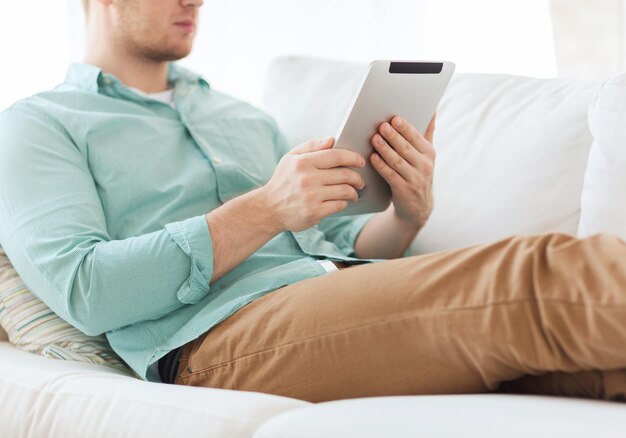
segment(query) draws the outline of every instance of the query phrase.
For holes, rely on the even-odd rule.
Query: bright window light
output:
[[[456,62],[458,72],[503,73],[542,77],[552,77],[556,75],[556,61],[549,0],[475,0],[471,1],[453,0],[429,0],[429,18],[428,23],[429,53]]]
[[[0,38],[2,50],[3,65],[0,71],[1,90],[0,95],[0,112],[16,101],[37,92],[49,89],[62,82],[70,59],[70,48],[68,10],[66,1],[31,0],[27,1],[0,1]]]
[[[455,61],[458,72],[510,73],[543,77],[555,76],[556,70],[549,0],[375,0],[229,0],[205,2],[201,15],[200,29],[193,54],[181,63],[204,75],[215,88],[256,104],[260,102],[266,70],[272,59],[280,55],[299,54],[366,63],[374,59],[439,59]],[[49,89],[62,80],[70,60],[79,61],[82,57],[84,38],[80,0],[31,0],[26,2],[6,1],[0,3],[0,29],[5,67],[0,70],[0,80],[3,86],[0,96],[0,111],[16,100],[42,90]],[[26,32],[24,22],[29,24]]]

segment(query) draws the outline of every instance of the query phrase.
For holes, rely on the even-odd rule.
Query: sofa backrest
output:
[[[589,149],[592,141],[587,122],[587,111],[591,100],[599,88],[600,83],[558,79],[540,79],[508,75],[478,74],[456,74],[439,106],[434,143],[437,153],[434,187],[435,206],[430,219],[411,246],[408,254],[428,253],[492,241],[512,235],[537,234],[554,231],[576,234],[580,212],[580,198]],[[335,135],[366,69],[366,65],[301,57],[286,57],[275,60],[269,71],[264,96],[264,108],[275,117],[293,147],[308,139]]]

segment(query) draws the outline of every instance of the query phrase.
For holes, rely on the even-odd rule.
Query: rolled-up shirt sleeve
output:
[[[196,303],[208,294],[213,268],[212,241],[204,214],[168,224],[153,232],[121,239],[112,239],[108,232],[103,206],[85,156],[60,125],[46,115],[18,109],[6,110],[0,117],[0,242],[28,288],[61,317],[88,335],[96,335],[139,322],[159,318],[187,304]]]
[[[177,244],[190,259],[190,271],[188,279],[177,292],[177,299],[186,304],[194,304],[201,300],[208,293],[208,285],[213,273],[213,263],[212,244],[206,219],[204,215],[177,222],[165,225],[165,228]]]

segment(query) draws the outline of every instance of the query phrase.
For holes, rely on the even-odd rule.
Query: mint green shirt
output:
[[[280,287],[326,273],[316,259],[365,263],[382,260],[354,258],[354,241],[371,214],[324,219],[320,224],[303,232],[282,232],[217,281],[212,282],[213,257],[211,236],[204,215],[228,200],[267,182],[288,146],[273,120],[260,110],[213,90],[204,79],[171,63],[169,73],[175,107],[132,91],[113,76],[87,64],[72,64],[64,83],[53,90],[24,99],[0,114],[0,242],[27,286],[61,317],[88,335],[106,334],[111,346],[139,376],[150,381],[160,380],[152,365],[168,352],[200,336],[250,302]]]

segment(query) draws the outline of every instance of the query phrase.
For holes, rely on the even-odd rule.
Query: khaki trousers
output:
[[[316,402],[347,398],[395,395],[474,393],[497,391],[565,395],[623,400],[626,388],[626,320],[626,243],[613,235],[600,235],[581,240],[562,234],[510,238],[493,244],[356,266],[286,286],[253,301],[202,336],[183,347],[176,384],[271,393]]]

